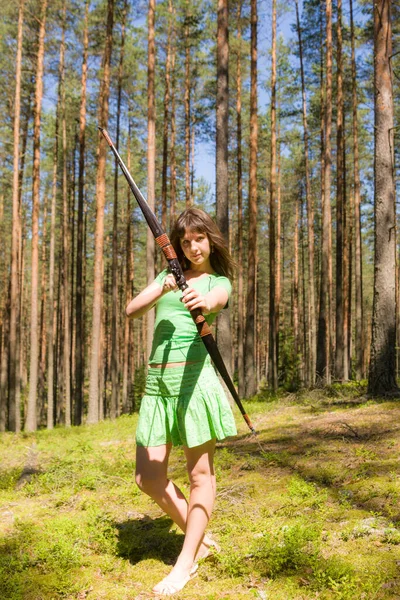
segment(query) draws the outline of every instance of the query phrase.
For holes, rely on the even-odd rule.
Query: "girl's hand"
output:
[[[163,295],[171,291],[176,291],[178,288],[174,277],[170,272],[165,278],[163,283],[162,292]]]
[[[205,314],[210,314],[210,306],[208,302],[206,297],[193,288],[189,287],[182,292],[182,301],[186,307],[190,311],[199,308]]]

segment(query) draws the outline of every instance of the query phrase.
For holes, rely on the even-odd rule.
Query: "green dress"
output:
[[[163,445],[170,442],[174,445],[197,446],[215,438],[219,440],[237,433],[234,419],[230,405],[213,367],[210,358],[189,312],[181,301],[182,293],[178,291],[164,294],[156,304],[156,315],[153,342],[149,360],[149,366],[144,397],[141,403],[136,439],[137,444],[146,447]],[[216,273],[202,276],[189,285],[204,295],[216,287],[223,287],[231,295],[231,285],[228,278]],[[185,365],[159,368],[150,366],[154,364],[168,364],[186,362]],[[155,280],[162,286],[168,271],[164,269]],[[217,313],[211,313],[205,317],[209,325],[216,319]]]

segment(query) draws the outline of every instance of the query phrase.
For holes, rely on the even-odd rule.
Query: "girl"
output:
[[[185,533],[183,548],[171,572],[153,588],[153,593],[171,595],[181,590],[196,572],[198,559],[208,555],[211,547],[217,545],[205,532],[212,510],[216,492],[213,460],[216,441],[237,433],[232,411],[190,314],[190,310],[200,307],[209,325],[213,322],[218,312],[228,305],[231,287],[228,277],[232,274],[234,264],[221,233],[209,215],[199,209],[189,208],[180,215],[175,224],[170,238],[182,267],[189,287],[182,293],[177,288],[174,277],[165,270],[147,287],[127,305],[126,312],[129,318],[138,318],[156,305],[155,329],[144,396],[141,403],[137,432],[136,481],[139,487],[153,499]],[[168,460],[172,445],[183,445],[190,482],[189,503],[177,486],[167,478]]]

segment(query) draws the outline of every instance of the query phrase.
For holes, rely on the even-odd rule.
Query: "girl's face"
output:
[[[186,230],[184,237],[180,239],[181,248],[185,256],[190,263],[192,268],[208,266],[211,250],[209,238],[205,232],[201,232],[189,230]]]

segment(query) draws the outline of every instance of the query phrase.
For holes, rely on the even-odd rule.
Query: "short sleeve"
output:
[[[213,289],[217,287],[221,287],[225,289],[227,291],[228,295],[228,301],[224,308],[228,308],[229,304],[229,300],[231,295],[232,290],[232,286],[230,281],[227,277],[220,275],[218,276],[213,278],[212,282],[211,283],[210,289]]]
[[[157,282],[162,288],[165,279],[168,273],[168,269],[164,269],[164,270],[160,272],[157,276],[154,281]]]

